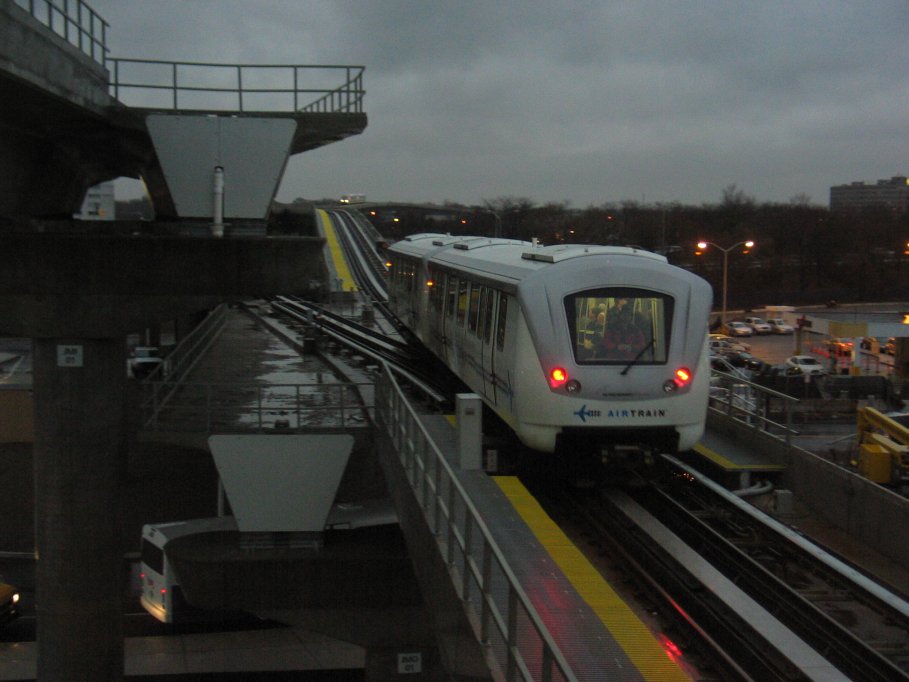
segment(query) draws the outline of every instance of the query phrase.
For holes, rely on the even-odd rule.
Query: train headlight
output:
[[[692,377],[691,371],[686,367],[682,367],[677,369],[672,379],[669,379],[664,383],[663,388],[665,392],[674,392],[690,384]]]
[[[565,388],[568,393],[575,393],[581,391],[581,386],[580,382],[574,379],[571,379],[566,383]]]

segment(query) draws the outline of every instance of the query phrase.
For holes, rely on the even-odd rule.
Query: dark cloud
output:
[[[357,190],[379,199],[477,202],[506,194],[525,196],[539,202],[569,200],[575,207],[623,200],[717,202],[724,187],[733,182],[760,201],[785,201],[802,193],[823,205],[830,185],[909,173],[909,137],[905,134],[909,104],[909,54],[905,45],[909,27],[909,6],[903,0],[867,2],[600,2],[363,1],[239,0],[105,0],[90,3],[110,22],[109,43],[115,56],[253,63],[359,64],[366,67],[368,129],[360,136],[293,158],[278,198],[331,196]]]

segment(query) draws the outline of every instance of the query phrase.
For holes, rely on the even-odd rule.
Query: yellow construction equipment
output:
[[[858,459],[852,462],[861,475],[877,483],[889,485],[902,485],[909,484],[909,429],[873,408],[863,407],[858,409],[857,420],[857,430]]]

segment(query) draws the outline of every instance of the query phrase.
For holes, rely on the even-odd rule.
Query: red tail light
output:
[[[549,378],[550,386],[553,388],[558,388],[567,382],[569,377],[567,371],[561,367],[555,367],[550,371]]]
[[[690,370],[686,367],[682,367],[677,369],[675,373],[675,382],[680,388],[690,383],[692,378],[692,374]]]

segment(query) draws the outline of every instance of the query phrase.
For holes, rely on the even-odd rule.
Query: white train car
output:
[[[704,432],[710,372],[706,339],[713,292],[705,280],[671,264],[662,256],[634,248],[574,244],[542,246],[532,242],[419,233],[390,246],[389,298],[392,311],[509,425],[526,447],[543,452],[594,453],[611,463],[654,453],[683,451],[692,448]]]

